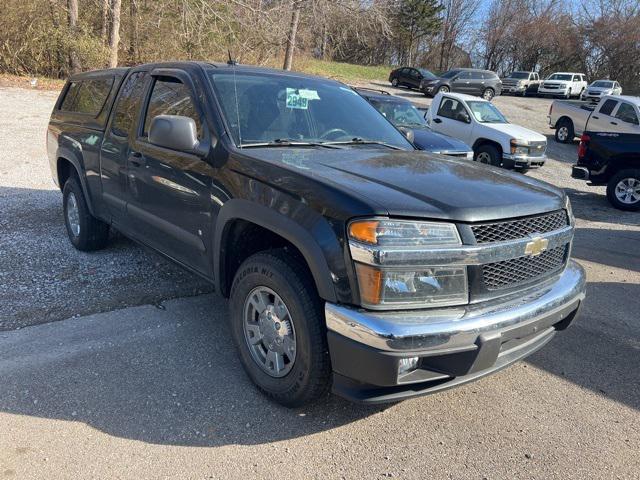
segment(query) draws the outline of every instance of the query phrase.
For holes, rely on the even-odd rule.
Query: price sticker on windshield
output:
[[[309,99],[307,95],[302,95],[300,91],[291,88],[287,88],[286,95],[286,107],[293,109],[301,109],[305,110],[309,108],[308,107]]]

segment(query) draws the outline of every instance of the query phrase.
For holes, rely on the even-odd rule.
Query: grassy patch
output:
[[[294,60],[294,69],[306,73],[335,79],[346,82],[381,80],[387,80],[392,67],[386,66],[367,66],[336,62],[305,58]]]

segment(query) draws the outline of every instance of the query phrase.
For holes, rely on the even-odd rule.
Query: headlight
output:
[[[525,140],[511,139],[510,144],[510,150],[512,155],[529,155],[529,146]]]
[[[468,286],[466,266],[379,266],[373,261],[366,263],[360,262],[354,253],[354,249],[365,248],[374,253],[373,258],[384,256],[385,252],[392,250],[396,253],[406,250],[434,249],[462,245],[456,228],[454,224],[382,219],[356,220],[349,225],[348,232],[362,306],[366,308],[378,309],[417,308],[458,305],[468,303]]]

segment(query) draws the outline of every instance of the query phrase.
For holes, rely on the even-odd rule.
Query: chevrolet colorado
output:
[[[354,90],[338,82],[294,73],[230,64],[181,62],[145,65],[78,74],[70,77],[54,108],[47,133],[48,155],[53,176],[62,191],[64,219],[71,244],[84,252],[105,247],[111,227],[209,280],[230,303],[230,332],[244,370],[262,391],[285,406],[298,406],[318,398],[330,389],[355,402],[387,402],[441,390],[488,375],[536,351],[574,320],[585,293],[585,271],[570,259],[574,222],[567,195],[548,184],[494,168],[417,151],[401,133]]]

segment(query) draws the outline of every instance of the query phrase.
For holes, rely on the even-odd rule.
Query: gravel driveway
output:
[[[640,293],[640,214],[616,211],[607,204],[603,190],[569,178],[577,145],[559,145],[550,139],[546,166],[529,174],[567,189],[578,221],[573,253],[588,274],[587,298],[579,321],[536,354],[498,374],[453,390],[383,408],[364,408],[329,397],[304,410],[285,410],[264,399],[249,383],[239,367],[226,330],[226,302],[211,295],[163,300],[194,295],[209,289],[202,281],[118,236],[107,250],[89,254],[76,252],[66,239],[61,212],[61,195],[51,181],[44,149],[44,134],[55,93],[0,88],[0,478],[264,478],[268,477],[313,478],[637,478],[640,470],[640,325],[637,306]],[[494,102],[511,120],[550,135],[546,122],[549,99],[498,97]],[[426,106],[430,101],[416,91],[392,90]],[[93,312],[107,312],[22,329],[18,328]]]

